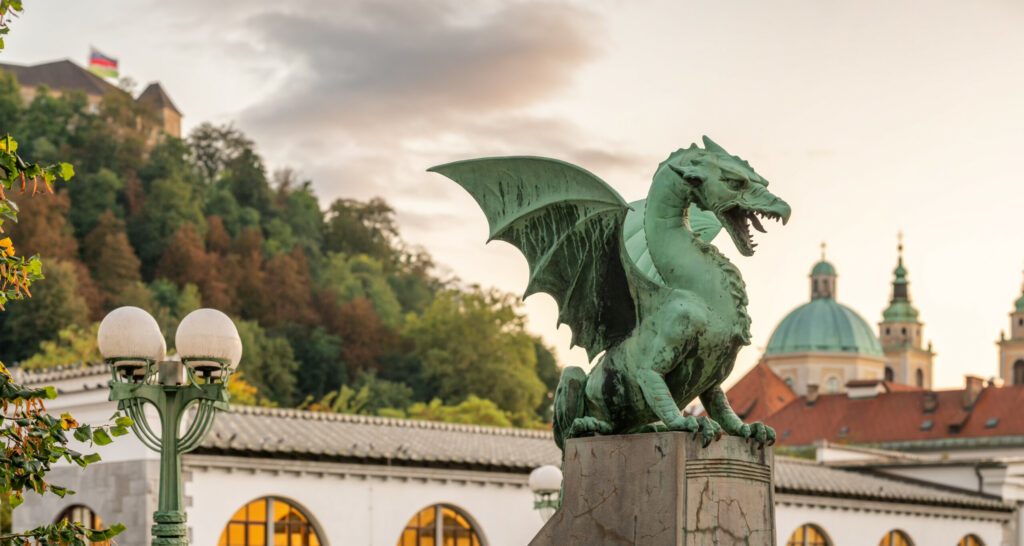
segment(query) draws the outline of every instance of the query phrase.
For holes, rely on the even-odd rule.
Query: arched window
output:
[[[982,540],[973,534],[969,534],[964,537],[958,542],[957,546],[985,546]]]
[[[1024,384],[1024,359],[1016,361],[1013,366],[1013,385],[1019,385]]]
[[[813,524],[804,524],[795,530],[790,536],[785,546],[832,546],[832,542],[821,528]]]
[[[218,546],[321,546],[322,542],[314,526],[306,515],[296,506],[286,500],[275,497],[265,497],[251,502],[239,509],[231,518],[221,535]]]
[[[436,545],[455,546],[483,546],[483,541],[480,534],[471,522],[468,516],[451,506],[438,504],[423,509],[409,520],[398,541],[396,546],[432,546]]]
[[[892,367],[886,365],[884,372],[884,380],[888,382],[894,382],[894,371]]]
[[[784,381],[787,385],[789,388],[793,389],[795,385],[795,379],[791,376],[787,376],[784,380]]]
[[[916,387],[924,387],[925,376],[923,370],[919,368],[916,370],[915,375]]]
[[[907,534],[899,530],[892,530],[887,532],[879,544],[879,546],[915,546]]]
[[[828,378],[826,382],[826,393],[835,393],[839,392],[840,384],[839,379],[833,376]]]
[[[64,520],[81,523],[87,527],[92,529],[101,530],[106,528],[101,518],[92,510],[86,506],[82,505],[72,505],[62,511],[59,516],[55,519],[55,523]],[[95,546],[110,546],[110,541],[89,543]]]

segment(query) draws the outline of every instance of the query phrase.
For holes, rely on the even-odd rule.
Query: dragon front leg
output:
[[[735,436],[752,439],[763,445],[773,445],[776,440],[775,430],[761,422],[746,424],[739,418],[731,407],[725,394],[720,386],[716,386],[701,394],[700,398],[709,416],[720,424],[726,433]]]

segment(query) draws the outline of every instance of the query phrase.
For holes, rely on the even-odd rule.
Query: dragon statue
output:
[[[518,247],[529,261],[530,275],[524,298],[539,291],[551,294],[559,306],[559,321],[572,327],[572,343],[585,348],[591,360],[603,353],[588,375],[579,367],[566,367],[561,376],[554,399],[554,437],[563,451],[566,439],[597,434],[625,434],[660,430],[685,431],[700,435],[705,446],[725,433],[771,444],[776,432],[761,422],[744,424],[730,406],[721,385],[731,372],[739,349],[751,341],[745,286],[738,269],[710,243],[723,226],[742,256],[754,254],[751,226],[764,233],[761,219],[789,221],[790,206],[767,190],[768,183],[745,162],[704,136],[702,148],[695,144],[672,153],[656,170],[646,199],[627,204],[614,189],[585,169],[557,160],[539,157],[495,157],[454,162],[430,168],[460,184],[478,202],[489,222],[490,240],[499,239]],[[697,418],[680,410],[699,397],[706,411]]]

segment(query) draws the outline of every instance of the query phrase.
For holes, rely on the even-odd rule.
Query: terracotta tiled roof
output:
[[[973,406],[967,406],[965,389],[937,391],[913,390],[896,390],[865,398],[851,398],[844,394],[821,395],[812,403],[801,396],[765,420],[779,433],[779,442],[786,445],[808,445],[820,440],[842,443],[877,444],[1024,435],[1024,413],[1018,409],[1024,406],[1024,386],[990,387],[983,388]]]
[[[727,396],[734,410],[745,421],[761,421],[773,414],[797,398],[795,394],[789,386],[764,363],[760,362],[728,390]]]

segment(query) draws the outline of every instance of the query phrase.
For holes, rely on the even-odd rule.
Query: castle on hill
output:
[[[0,63],[0,70],[14,75],[19,85],[22,99],[26,102],[31,102],[40,91],[45,88],[51,93],[60,96],[72,93],[82,93],[91,109],[96,112],[104,98],[111,95],[121,95],[129,98],[150,114],[139,121],[139,128],[147,133],[147,143],[153,145],[162,133],[178,138],[181,138],[181,123],[182,115],[159,82],[150,82],[137,97],[131,97],[130,93],[91,72],[68,59],[32,65],[24,65]]]

